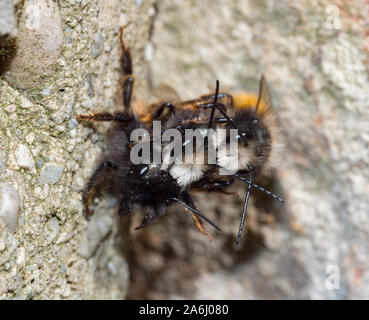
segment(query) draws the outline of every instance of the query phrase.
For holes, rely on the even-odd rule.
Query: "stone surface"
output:
[[[29,169],[29,170],[34,168],[35,164],[33,159],[28,148],[25,145],[21,144],[16,148],[15,152],[16,161],[20,168]]]
[[[12,186],[20,198],[11,203],[11,224],[0,218],[0,299],[121,299],[127,296],[129,273],[132,278],[128,298],[231,298],[238,299],[317,298],[368,298],[369,276],[368,234],[369,186],[368,49],[366,2],[358,0],[347,4],[342,1],[261,1],[257,0],[123,1],[53,1],[26,1],[19,9],[19,24],[16,37],[19,46],[14,57],[8,59],[6,72],[0,80],[0,184]],[[94,216],[88,221],[83,214],[81,192],[104,148],[103,139],[107,124],[82,126],[74,118],[75,114],[103,110],[119,110],[121,102],[118,29],[122,25],[134,59],[135,97],[148,101],[154,98],[149,89],[163,83],[173,86],[182,99],[193,98],[213,90],[216,78],[220,80],[221,89],[257,91],[258,79],[264,72],[271,87],[274,103],[287,144],[282,164],[274,177],[263,179],[258,183],[283,196],[287,203],[282,206],[257,191],[252,192],[247,221],[248,234],[237,249],[234,245],[246,186],[234,185],[241,198],[216,194],[197,194],[195,200],[199,209],[222,227],[223,232],[210,241],[196,230],[190,215],[179,207],[171,209],[158,223],[140,231],[130,231],[142,221],[140,215],[118,221],[115,202],[102,194],[97,194],[93,203]],[[30,160],[26,166],[16,150],[21,146]],[[16,224],[13,232],[8,226]]]
[[[46,164],[41,173],[40,177],[40,181],[41,183],[45,183],[54,184],[58,182],[62,175],[63,171],[63,167],[61,167],[55,164],[51,163],[50,164]]]
[[[10,231],[14,232],[16,228],[20,207],[20,200],[18,192],[13,186],[7,183],[3,183],[5,184],[0,185],[0,217],[7,226]]]
[[[62,22],[57,2],[52,0],[31,0],[24,2],[22,8],[18,28],[16,47],[16,52],[4,76],[7,81],[15,87],[23,89],[30,89],[39,87],[41,83],[52,76],[55,70],[56,62],[63,48],[63,37]]]
[[[19,1],[8,0],[4,0],[0,2],[0,37],[7,35],[13,32],[16,27],[16,23],[15,4]]]
[[[143,78],[137,82],[137,89],[145,92],[147,66],[144,59],[144,50],[149,32],[153,3],[148,1],[137,7],[135,1],[51,1],[26,1],[19,8],[19,24],[16,36],[18,47],[15,57],[0,57],[8,60],[10,66],[0,81],[0,299],[122,299],[127,295],[129,272],[125,254],[129,244],[124,241],[115,209],[106,197],[94,204],[96,214],[89,221],[85,218],[81,192],[94,169],[96,160],[104,147],[103,137],[106,125],[91,127],[78,124],[74,117],[76,113],[86,113],[102,109],[118,111],[121,107],[119,56],[120,52],[118,34],[119,26],[130,25],[125,28],[125,34],[132,48],[137,73],[142,74]],[[91,50],[95,42],[99,55]]]

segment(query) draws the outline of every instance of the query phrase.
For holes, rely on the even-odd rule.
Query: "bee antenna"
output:
[[[251,182],[249,185],[248,183],[248,189],[245,198],[242,213],[240,225],[238,235],[236,242],[236,245],[238,245],[240,241],[242,234],[246,217],[248,203],[252,186]],[[252,168],[253,167],[249,166],[249,175],[250,183],[252,180]]]
[[[225,105],[221,103],[217,103],[216,106],[217,108],[226,119],[229,124],[235,129],[237,129],[237,128],[232,119],[229,118],[229,117],[223,109],[223,108],[226,109]]]
[[[214,118],[215,112],[215,108],[219,110],[223,116],[224,116],[229,124],[235,129],[237,129],[237,128],[234,123],[229,117],[225,111],[226,109],[225,105],[221,103],[218,103],[219,89],[219,80],[216,80],[216,89],[213,102],[212,103],[212,108],[210,116],[208,125],[208,129],[210,129],[212,127],[212,123]]]
[[[210,129],[212,126],[213,118],[214,120],[215,109],[217,105],[217,101],[219,93],[219,80],[216,80],[216,88],[214,97],[213,104],[211,111],[210,117],[208,125],[208,129]]]
[[[279,201],[279,202],[284,203],[284,200],[275,194],[268,190],[256,184],[255,184],[248,180],[242,177],[237,174],[234,174],[233,176],[244,182],[249,184],[252,187],[258,189],[271,196]]]
[[[185,207],[190,210],[196,215],[204,220],[214,227],[217,231],[221,232],[221,229],[212,221],[197,210],[194,208],[190,206],[181,200],[177,198],[170,198],[173,200],[179,203]]]
[[[261,100],[263,94],[265,78],[264,75],[262,75],[259,86],[259,90],[258,99],[256,104],[255,113],[256,115],[258,112],[258,110]]]

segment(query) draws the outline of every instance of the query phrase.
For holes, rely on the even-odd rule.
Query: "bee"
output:
[[[130,153],[132,146],[130,139],[131,134],[135,129],[144,128],[151,129],[153,119],[165,121],[176,113],[178,126],[187,119],[192,121],[196,112],[190,110],[193,109],[191,101],[174,105],[170,101],[148,106],[155,111],[144,117],[139,117],[131,105],[131,101],[134,81],[132,60],[130,50],[122,36],[122,28],[119,33],[122,52],[121,59],[121,68],[124,75],[123,82],[123,100],[124,110],[115,113],[107,112],[100,112],[76,116],[78,121],[106,121],[113,122],[114,126],[110,138],[107,152],[90,178],[83,192],[82,198],[87,216],[92,214],[90,204],[96,186],[107,171],[112,185],[118,186],[120,197],[118,214],[122,216],[131,213],[134,207],[138,206],[144,213],[143,222],[135,229],[140,229],[158,220],[172,204],[178,203],[192,212],[192,216],[199,230],[207,235],[201,224],[202,219],[207,222],[220,232],[221,230],[214,222],[197,210],[189,193],[189,186],[193,179],[184,184],[180,177],[173,175],[169,168],[164,169],[158,164],[135,164],[131,162]]]
[[[233,176],[249,185],[245,200],[237,243],[240,241],[246,215],[247,205],[251,189],[256,188],[281,201],[275,194],[255,184],[252,179],[273,163],[273,158],[277,152],[274,146],[278,141],[278,131],[270,109],[270,97],[264,77],[261,81],[259,96],[252,107],[252,96],[246,94],[234,95],[219,92],[219,82],[217,81],[215,93],[201,96],[196,99],[185,101],[165,101],[149,105],[149,113],[139,115],[131,104],[134,81],[132,60],[130,50],[122,36],[122,28],[119,36],[122,50],[121,67],[123,75],[123,100],[124,110],[117,112],[100,112],[77,116],[78,121],[109,121],[114,123],[107,151],[89,180],[83,192],[82,198],[87,216],[91,214],[90,204],[96,186],[104,175],[108,175],[111,183],[117,187],[119,196],[119,215],[124,216],[130,213],[137,207],[145,213],[142,222],[136,229],[140,229],[156,221],[165,213],[167,208],[176,203],[191,211],[192,216],[199,231],[210,236],[201,224],[204,220],[220,232],[221,230],[216,224],[197,209],[189,192],[195,190],[215,191],[227,193],[225,188],[234,182]],[[161,120],[164,130],[175,127],[184,138],[186,129],[208,129],[216,128],[238,129],[240,133],[238,137],[241,146],[237,154],[229,157],[217,157],[215,163],[187,164],[168,162],[168,153],[164,154],[162,163],[136,164],[131,161],[130,153],[134,145],[130,140],[133,130],[146,128],[151,134],[154,120]],[[224,180],[220,179],[220,169],[235,171],[230,179]],[[203,151],[210,147],[206,139],[202,147]],[[232,157],[236,157],[240,159],[236,168]],[[218,144],[215,149],[222,149],[225,144]],[[155,142],[150,135],[149,142],[151,146]],[[249,179],[244,178],[243,174],[249,174]],[[183,152],[187,140],[182,145]]]
[[[217,142],[217,154],[216,167],[230,172],[236,172],[232,176],[248,184],[248,187],[244,202],[236,245],[240,241],[246,217],[246,212],[251,190],[253,188],[259,189],[281,202],[284,203],[283,199],[271,192],[253,183],[253,180],[259,176],[278,166],[284,145],[279,128],[278,122],[273,110],[270,91],[264,75],[260,78],[259,95],[247,93],[233,94],[219,93],[219,84],[218,80],[215,95],[205,96],[205,98],[214,98],[215,101],[199,105],[199,108],[211,108],[210,119],[196,122],[206,124],[208,128],[216,128],[237,129],[238,133],[236,137],[239,140],[237,144],[223,143]],[[243,174],[248,174],[249,179],[244,178]],[[234,181],[230,179],[228,185]],[[230,150],[227,154],[225,149]],[[216,117],[217,112],[219,116]]]

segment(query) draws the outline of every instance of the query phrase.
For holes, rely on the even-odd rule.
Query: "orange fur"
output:
[[[244,92],[235,94],[232,95],[233,99],[233,105],[234,109],[236,109],[255,108],[256,105],[258,100],[258,95],[253,93],[249,93]],[[259,104],[258,113],[262,114],[263,113],[267,110],[267,106],[262,99]]]

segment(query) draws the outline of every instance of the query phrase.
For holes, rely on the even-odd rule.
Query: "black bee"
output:
[[[174,109],[177,108],[183,122],[185,118],[193,119],[195,114],[186,107],[192,103],[180,103],[175,106],[169,102],[164,102],[158,105],[158,109],[148,117],[141,119],[131,107],[131,99],[134,82],[132,61],[130,51],[122,37],[120,36],[122,51],[121,66],[124,74],[123,89],[123,101],[125,109],[121,112],[114,113],[106,112],[93,113],[86,115],[77,115],[78,121],[114,121],[114,129],[109,142],[108,151],[90,179],[83,193],[83,200],[87,216],[91,214],[89,206],[95,186],[99,181],[103,173],[110,169],[112,173],[113,184],[117,184],[121,195],[119,207],[119,215],[128,215],[136,205],[144,211],[144,219],[138,229],[145,227],[149,223],[154,222],[163,215],[167,207],[175,203],[179,203],[190,211],[200,231],[206,233],[202,227],[198,217],[206,221],[219,231],[219,227],[196,209],[190,195],[188,186],[190,182],[186,185],[180,182],[180,177],[173,176],[169,170],[164,170],[159,164],[133,164],[130,159],[130,150],[133,146],[130,142],[130,136],[134,129],[145,128],[150,129],[152,120],[161,119],[165,112],[170,114],[175,113]]]
[[[218,93],[219,87],[218,81],[215,95],[205,96],[205,98],[214,98],[214,101],[206,103],[200,105],[199,108],[211,108],[210,119],[206,119],[197,123],[207,124],[208,128],[216,128],[237,129],[238,133],[236,137],[239,143],[233,145],[228,142],[217,145],[217,155],[216,168],[235,173],[230,175],[248,184],[248,189],[245,198],[240,226],[236,244],[240,241],[245,220],[247,207],[251,189],[256,188],[268,194],[283,203],[282,199],[271,192],[253,183],[253,180],[270,169],[278,166],[283,149],[283,144],[277,120],[273,112],[270,92],[264,76],[262,76],[260,81],[259,92],[258,96],[248,93],[243,93],[231,95],[226,93]],[[244,178],[242,174],[248,174],[249,179]],[[228,149],[228,154],[223,149]],[[229,180],[229,185],[234,180]]]
[[[114,127],[109,142],[108,151],[90,179],[83,193],[83,200],[87,215],[91,214],[89,207],[95,186],[104,172],[109,171],[112,182],[119,189],[119,215],[128,215],[136,206],[144,211],[143,221],[136,229],[143,228],[161,217],[169,206],[178,203],[191,211],[197,227],[203,233],[209,235],[202,226],[203,219],[219,231],[221,230],[216,224],[197,210],[190,195],[191,190],[198,189],[228,193],[224,189],[233,182],[233,176],[249,185],[245,201],[237,244],[240,239],[246,215],[246,210],[251,188],[256,188],[282,201],[278,196],[253,183],[253,177],[272,164],[277,150],[279,136],[276,124],[269,107],[270,97],[263,77],[258,98],[251,107],[250,99],[254,97],[247,94],[233,95],[219,92],[219,81],[217,84],[215,93],[202,96],[197,99],[182,102],[168,101],[149,105],[150,113],[138,116],[137,112],[131,106],[131,99],[134,82],[131,52],[120,34],[122,51],[121,64],[124,75],[123,88],[124,111],[115,113],[103,112],[77,116],[78,121],[113,121]],[[154,141],[151,135],[153,120],[161,120],[164,125],[162,129],[175,128],[184,136],[185,129],[214,128],[239,129],[239,152],[228,157],[216,157],[216,163],[186,164],[170,162],[163,156],[163,163],[134,164],[131,160],[131,149],[136,145],[129,140],[134,129],[146,128],[151,133],[148,142],[152,150]],[[229,179],[225,181],[219,178],[220,169],[235,171]],[[234,167],[233,157],[238,157],[238,165]],[[203,150],[208,149],[208,141],[204,140]],[[217,150],[223,148],[223,144],[215,146]],[[244,178],[242,174],[249,174],[249,179]],[[185,140],[182,146],[184,151]]]

